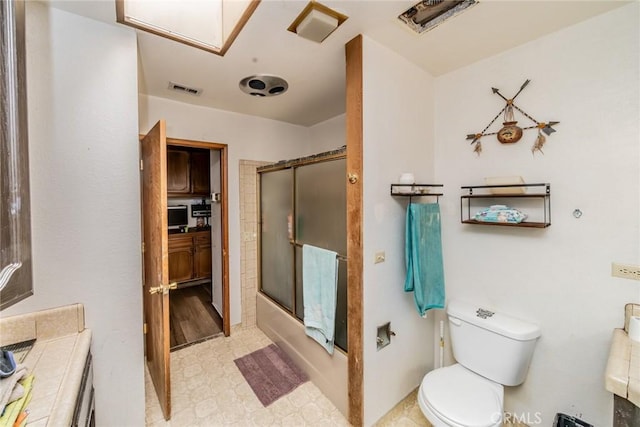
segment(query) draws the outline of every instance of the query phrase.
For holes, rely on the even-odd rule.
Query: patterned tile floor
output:
[[[204,426],[208,427],[225,426],[350,426],[344,417],[313,383],[307,382],[266,408],[261,404],[234,363],[235,359],[272,343],[257,327],[236,331],[228,338],[220,337],[187,347],[171,353],[172,417],[168,423],[164,420],[150,377],[145,374],[146,400],[146,425],[150,427],[163,426]]]
[[[145,371],[146,403],[146,427],[170,426],[174,427],[261,426],[330,427],[351,426],[344,417],[311,381],[307,382],[269,406],[263,407],[232,360],[273,343],[265,334],[255,327],[236,331],[229,337],[219,337],[187,347],[171,353],[172,406],[172,419],[168,422],[164,420],[149,374]],[[417,388],[377,422],[375,427],[432,427],[421,412],[416,400]],[[505,424],[505,427],[527,427],[523,424]]]
[[[417,396],[418,388],[411,393],[376,423],[376,427],[432,427],[428,420],[423,415],[417,401]]]

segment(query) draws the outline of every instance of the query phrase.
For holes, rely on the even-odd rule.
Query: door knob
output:
[[[171,290],[177,289],[177,282],[174,282],[167,285],[161,285],[157,287],[152,287],[149,289],[149,293],[153,295],[153,294],[162,293],[163,295],[168,293],[170,289]]]

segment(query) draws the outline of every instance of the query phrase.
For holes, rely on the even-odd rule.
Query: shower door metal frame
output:
[[[261,196],[261,174],[289,169],[292,169],[292,184],[291,189],[292,211],[292,215],[295,220],[297,214],[296,210],[295,195],[297,183],[295,169],[314,164],[340,160],[346,160],[346,148],[344,147],[339,149],[302,158],[276,163],[276,164],[259,167],[257,177],[258,199],[257,204],[259,211],[257,240],[258,260],[262,260],[262,224],[261,205],[262,201]],[[297,241],[296,230],[293,226],[293,239],[288,240],[293,252],[293,257],[292,270],[290,273],[293,278],[291,310],[284,306],[262,290],[262,279],[261,262],[258,262],[257,268],[258,284],[258,291],[284,311],[291,314],[292,317],[299,322],[304,322],[297,316],[296,303],[297,299],[296,282],[296,247],[301,247],[305,243]],[[348,262],[347,254],[338,254],[338,259],[342,261]],[[346,354],[348,351],[336,346],[336,349]]]

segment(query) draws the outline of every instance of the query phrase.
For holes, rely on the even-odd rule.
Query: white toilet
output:
[[[502,314],[492,312],[464,302],[454,300],[448,302],[447,311],[452,349],[457,364],[431,371],[423,378],[418,395],[418,403],[424,415],[434,427],[490,427],[502,425],[504,385],[513,386],[521,384],[525,379],[537,339],[540,335],[540,329],[537,325]]]

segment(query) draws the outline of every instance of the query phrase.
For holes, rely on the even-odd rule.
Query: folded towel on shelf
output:
[[[510,223],[519,223],[523,221],[527,218],[527,215],[517,209],[511,208],[505,205],[493,205],[475,214],[474,218],[476,221],[487,222]]]
[[[336,252],[304,244],[302,250],[303,301],[304,309],[304,322],[306,334],[322,345],[329,354],[333,354],[334,349],[335,329],[335,320],[337,295],[338,261]]]
[[[405,236],[405,260],[407,272],[404,288],[405,292],[413,291],[416,308],[420,316],[425,317],[427,310],[435,308],[444,309],[445,297],[444,276],[442,254],[441,231],[439,203],[417,204],[411,203],[407,209]]]

